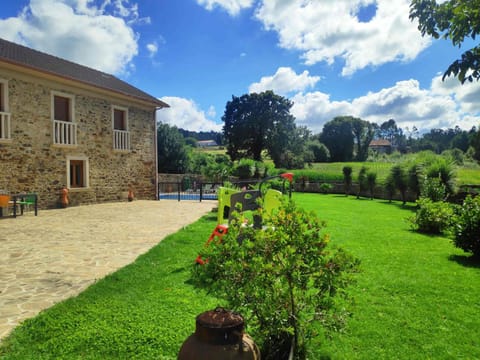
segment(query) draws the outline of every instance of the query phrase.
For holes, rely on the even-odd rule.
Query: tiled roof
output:
[[[391,146],[391,145],[390,141],[383,139],[378,139],[376,140],[372,140],[369,146]]]
[[[169,107],[167,104],[112,75],[81,65],[11,42],[5,40],[0,38],[0,60],[22,66],[68,79],[77,81],[145,101],[159,107]]]

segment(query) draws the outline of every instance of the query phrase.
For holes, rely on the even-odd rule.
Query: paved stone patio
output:
[[[16,218],[0,218],[0,341],[16,326],[22,321],[35,315],[54,304],[79,293],[95,281],[128,264],[157,244],[166,236],[197,220],[216,206],[216,202],[208,201],[201,202],[187,201],[145,201],[141,201],[102,204],[73,207],[62,209],[39,211],[39,215],[35,217],[33,211]]]

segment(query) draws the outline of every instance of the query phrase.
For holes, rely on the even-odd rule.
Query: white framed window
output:
[[[53,124],[53,143],[59,145],[77,145],[77,138],[76,133],[77,127],[75,121],[75,95],[55,91],[51,91],[51,116]]]
[[[8,80],[0,79],[0,141],[7,141],[11,140],[11,115],[9,111],[8,86]]]
[[[128,115],[128,108],[119,106],[113,105],[111,111],[113,135],[113,146],[114,150],[129,151],[130,149],[130,137]]]
[[[67,189],[80,189],[89,188],[89,162],[88,157],[82,156],[67,156],[67,168],[66,166],[67,174]]]

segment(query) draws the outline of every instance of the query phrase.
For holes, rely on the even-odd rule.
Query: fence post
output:
[[[200,182],[200,199],[199,199],[201,203],[203,196],[203,184],[204,183]]]
[[[181,182],[178,182],[177,186],[178,196],[178,200],[180,203],[181,197]]]

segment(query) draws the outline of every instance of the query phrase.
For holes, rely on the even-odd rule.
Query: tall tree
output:
[[[474,154],[473,155],[474,159],[475,159],[480,162],[480,127],[477,131],[472,133],[471,136],[470,143],[474,150]]]
[[[320,141],[330,150],[330,160],[333,162],[344,162],[353,160],[354,139],[353,132],[352,134],[351,116],[339,116],[328,122],[324,125],[322,133],[320,135]]]
[[[189,162],[187,149],[186,148],[184,138],[176,127],[161,123],[157,127],[157,141],[158,163],[158,171],[166,173],[184,173],[187,171]]]
[[[298,134],[293,117],[290,112],[293,103],[289,100],[270,91],[260,93],[245,94],[240,97],[232,96],[232,100],[228,102],[222,119],[224,123],[223,130],[228,154],[233,161],[243,157],[248,157],[260,162],[264,150],[268,151],[274,161],[279,161],[281,154],[292,150],[297,143]]]
[[[367,121],[352,117],[351,120],[353,136],[354,136],[356,148],[356,154],[355,159],[358,161],[366,161],[368,157],[368,151],[370,142],[373,140],[375,132],[375,126]]]
[[[480,34],[480,0],[453,0],[443,1],[440,5],[434,0],[412,0],[410,7],[410,20],[417,19],[419,23],[418,28],[423,36],[427,34],[437,39],[441,37],[445,39],[450,39],[453,45],[460,47],[464,42],[467,37],[475,40],[476,36]],[[480,80],[480,45],[477,45],[463,53],[460,59],[455,60],[448,68],[444,74],[443,79],[451,75],[455,76],[462,84],[466,81]]]

